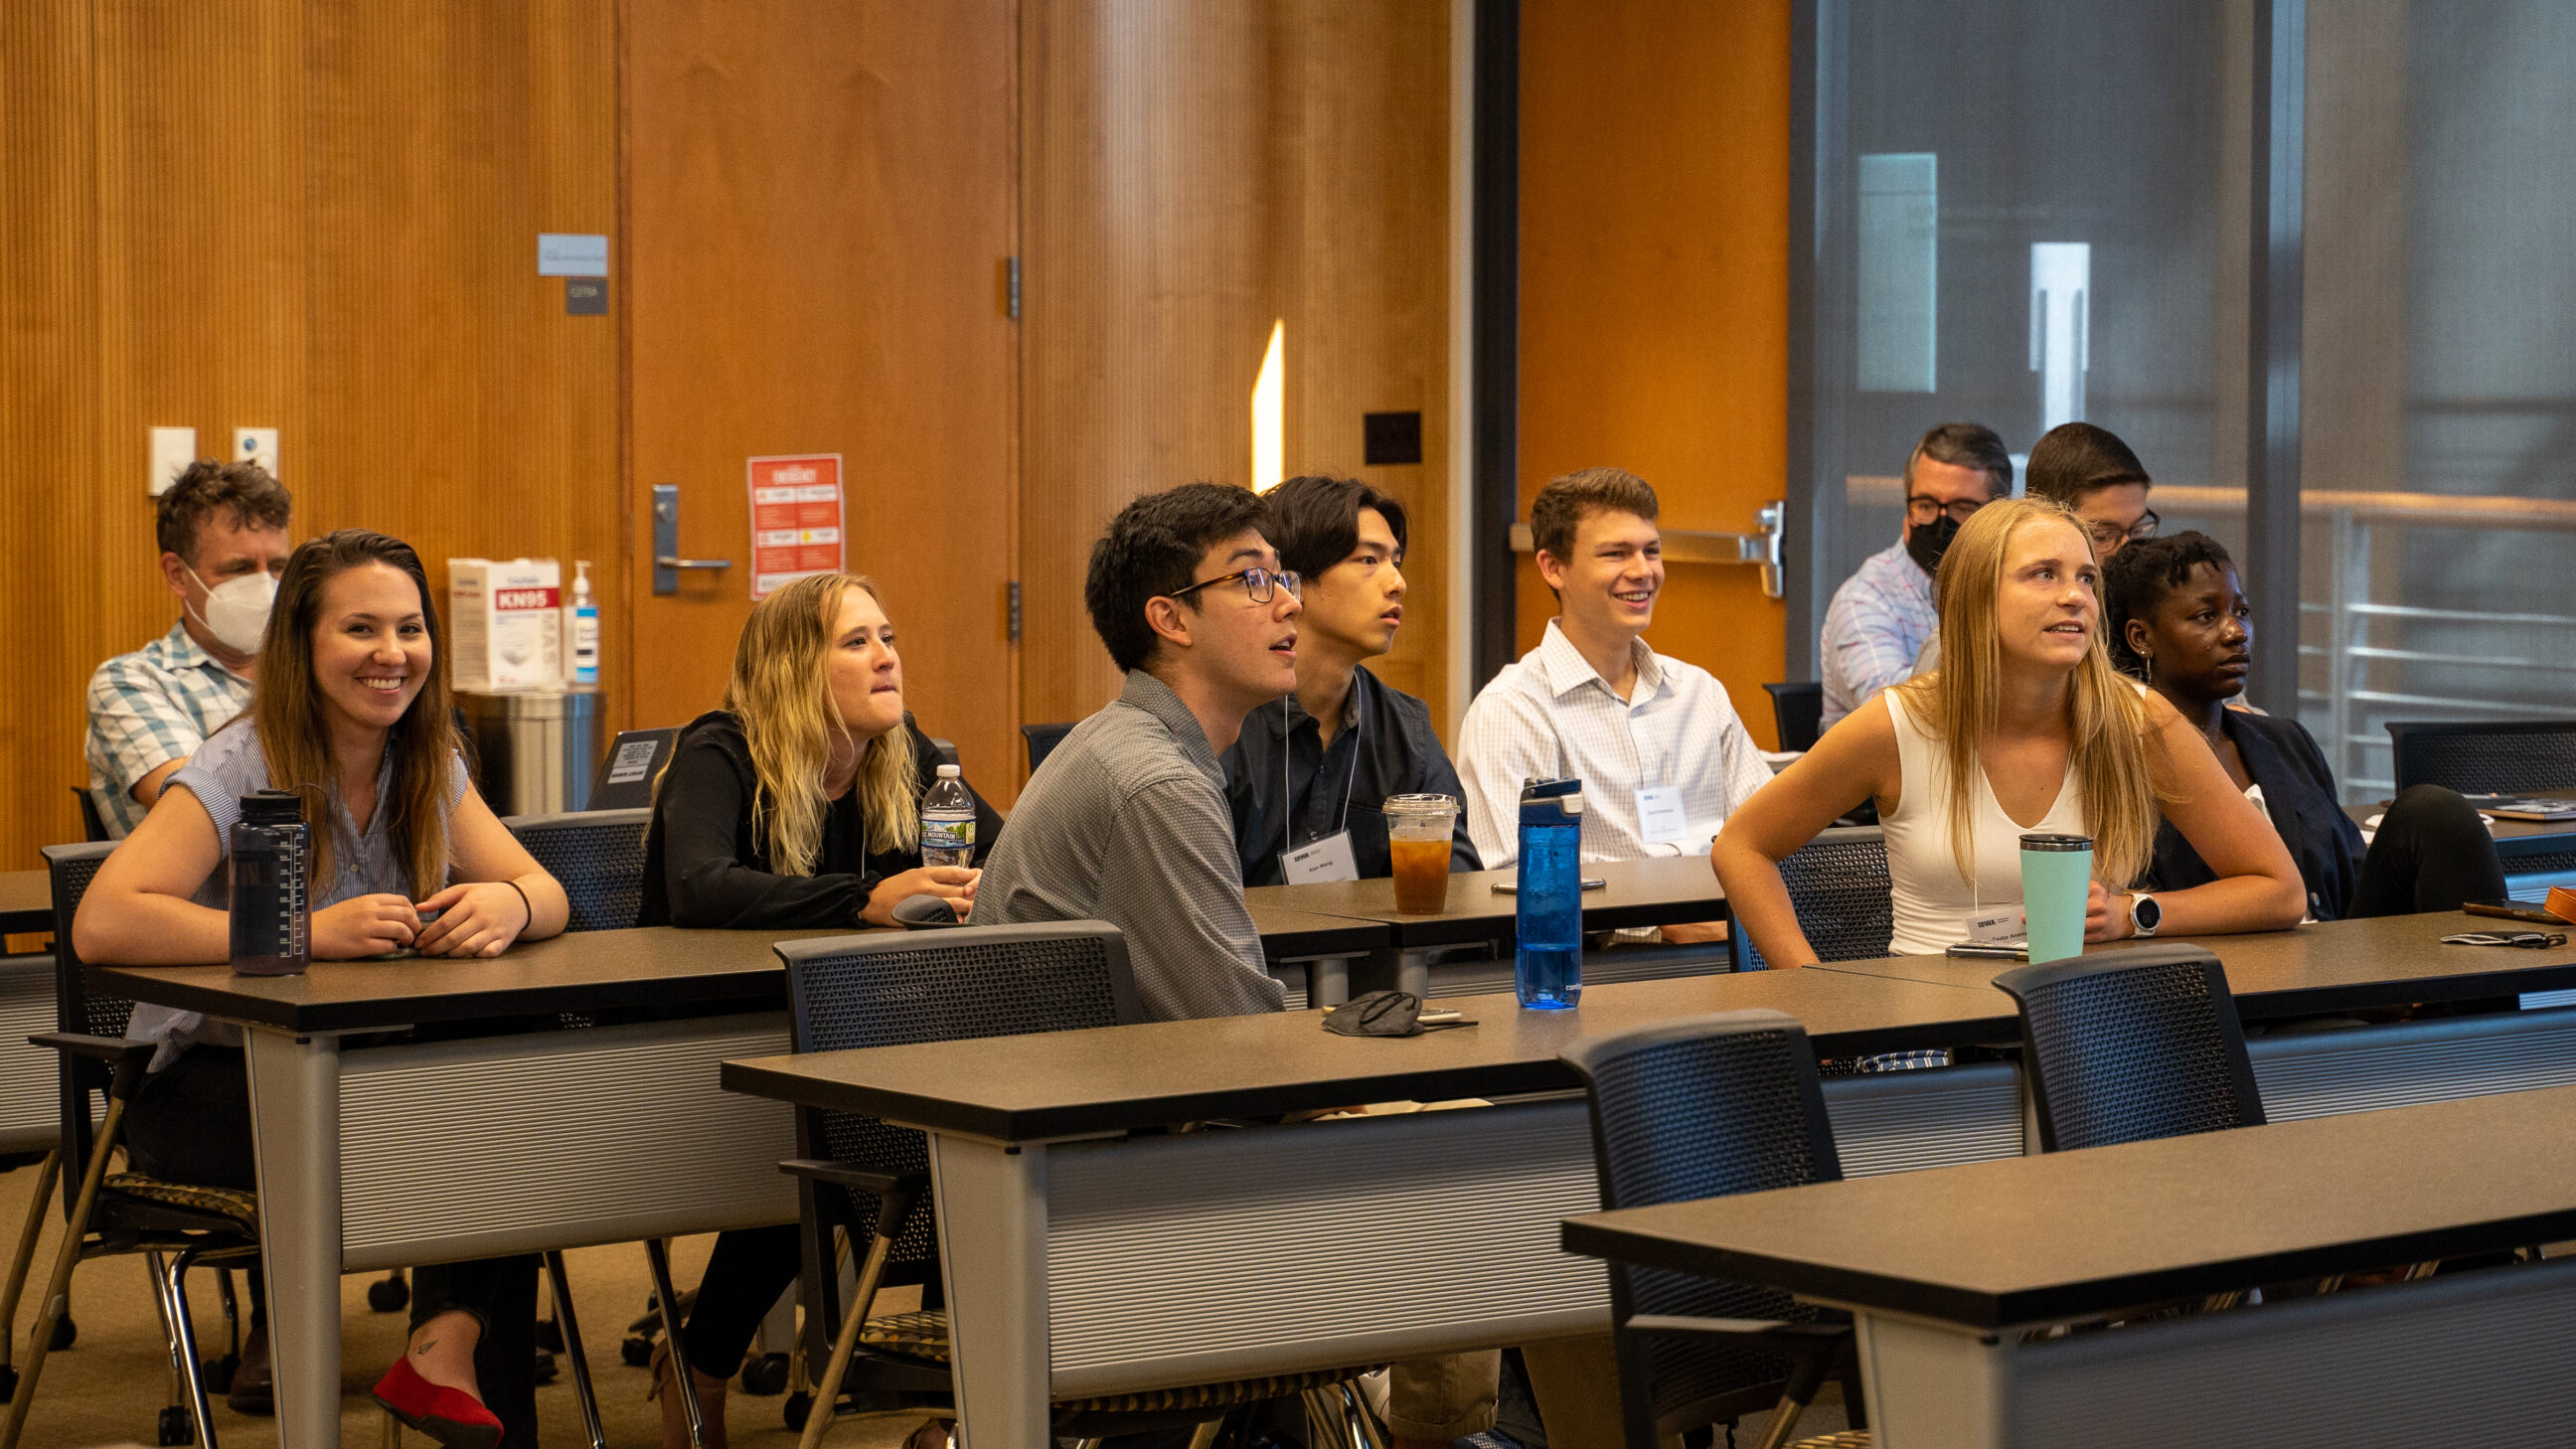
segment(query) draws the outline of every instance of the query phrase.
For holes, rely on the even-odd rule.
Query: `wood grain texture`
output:
[[[1695,0],[1641,0],[1611,8],[1565,0],[1521,0],[1521,514],[1548,479],[1596,463],[1628,467],[1656,486],[1666,528],[1748,532],[1763,501],[1784,496],[1786,463],[1790,0],[1711,5]],[[1724,683],[1758,742],[1776,741],[1762,682],[1783,678],[1786,612],[1747,566],[1673,565],[1649,639],[1658,650],[1707,668]],[[1533,647],[1554,607],[1532,564],[1520,562],[1520,646]]]
[[[1286,470],[1357,475],[1404,498],[1412,523],[1407,575],[1415,608],[1380,677],[1432,700],[1434,719],[1447,718],[1441,669],[1449,633],[1439,607],[1447,549],[1447,6],[1435,0],[1157,5],[1065,0],[1022,9],[1026,329],[1023,360],[1024,578],[1030,603],[1023,666],[1025,719],[1076,720],[1116,694],[1117,678],[1080,605],[1089,549],[1115,511],[1137,495],[1196,480],[1249,481],[1250,393],[1274,322],[1285,322]],[[1361,414],[1418,409],[1425,415],[1422,465],[1363,467]]]
[[[998,804],[1013,800],[1020,757],[1004,591],[1017,550],[1014,441],[1017,340],[995,279],[1016,240],[1015,6],[1008,0],[927,0],[741,5],[715,0],[637,0],[626,7],[626,259],[632,452],[625,496],[639,521],[628,612],[639,661],[638,723],[677,724],[718,703],[750,597],[746,458],[763,454],[843,454],[849,567],[879,580],[904,653],[908,703],[926,731],[957,741],[970,774]],[[684,574],[679,596],[651,595],[650,487],[679,484],[683,552],[736,560],[725,573]]]
[[[406,537],[441,583],[445,557],[479,552],[552,553],[619,573],[613,320],[563,316],[560,281],[535,276],[535,232],[613,229],[616,137],[612,13],[596,0],[391,7],[227,0],[173,7],[136,0],[55,0],[0,9],[0,104],[6,107],[7,242],[0,262],[0,443],[14,467],[0,507],[14,557],[0,584],[14,684],[0,708],[0,864],[34,866],[36,844],[80,838],[72,786],[85,782],[83,689],[96,663],[166,631],[176,610],[154,567],[147,428],[194,426],[201,455],[225,456],[234,426],[278,427],[282,480],[297,497],[297,536],[358,524]],[[625,661],[611,644],[612,715]]]

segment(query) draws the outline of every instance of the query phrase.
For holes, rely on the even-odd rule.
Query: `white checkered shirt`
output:
[[[207,736],[250,706],[253,683],[220,664],[187,633],[183,620],[157,641],[103,662],[92,675],[87,701],[90,724],[85,751],[90,773],[90,792],[113,835],[121,839],[141,821],[146,809],[131,797],[132,786],[162,764],[191,757]]]
[[[1869,557],[1834,593],[1824,622],[1821,642],[1823,705],[1820,726],[1827,729],[1883,689],[1912,677],[1921,651],[1938,636],[1938,617],[1933,604],[1930,576],[1909,556],[1902,541]]]
[[[1539,646],[1502,671],[1476,697],[1465,716],[1458,759],[1472,835],[1486,869],[1507,868],[1517,860],[1518,799],[1526,777],[1579,778],[1585,783],[1581,857],[1588,862],[1659,856],[1705,855],[1727,816],[1773,777],[1721,686],[1705,669],[1655,653],[1642,639],[1633,642],[1638,673],[1633,702],[1619,698],[1551,619]],[[1637,791],[1665,785],[1679,787],[1688,827],[1677,841],[1648,842],[1643,835]]]

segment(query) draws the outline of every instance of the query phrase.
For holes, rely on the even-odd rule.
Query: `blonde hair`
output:
[[[834,743],[849,738],[833,700],[828,659],[846,591],[860,589],[883,606],[878,586],[864,576],[835,572],[804,576],[757,603],[741,635],[722,705],[740,720],[757,778],[751,820],[756,847],[762,842],[774,874],[812,875],[830,803],[823,784]],[[870,853],[915,849],[919,840],[917,763],[908,721],[865,745],[856,783]]]
[[[1960,530],[1943,555],[1935,583],[1940,649],[1939,669],[1893,688],[1917,726],[1942,741],[1949,775],[1946,812],[1954,857],[1963,877],[1974,877],[1975,784],[1982,778],[1981,747],[1999,725],[2002,665],[1997,613],[2009,542],[2026,524],[2060,521],[2073,529],[2090,555],[2090,540],[2070,509],[2050,499],[2001,499],[1980,508]],[[2136,687],[2111,666],[2098,614],[2087,652],[2071,674],[2066,701],[2070,756],[2094,844],[2094,875],[2113,888],[2124,888],[2142,874],[2150,858],[2159,817],[2159,799],[2145,750],[2148,717]]]

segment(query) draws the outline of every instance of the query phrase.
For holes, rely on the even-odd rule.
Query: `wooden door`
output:
[[[1015,0],[763,0],[630,0],[626,7],[623,282],[629,344],[627,494],[633,545],[628,609],[638,727],[678,724],[717,704],[751,599],[747,458],[830,452],[842,455],[848,567],[881,583],[905,660],[908,702],[926,731],[958,742],[972,779],[1003,801],[1017,777],[1015,653],[1007,637],[1007,585],[1016,551],[1016,341],[1000,279],[1016,240]],[[652,489],[677,484],[682,554],[733,561],[723,572],[683,572],[677,594],[654,594]]]

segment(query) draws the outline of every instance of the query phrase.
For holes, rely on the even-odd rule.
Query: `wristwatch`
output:
[[[2150,894],[2133,895],[2130,916],[2134,937],[2149,938],[2155,936],[2161,923],[2162,912],[2159,904]]]

